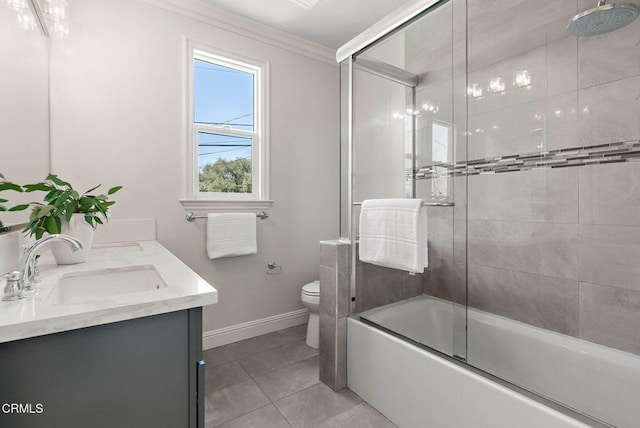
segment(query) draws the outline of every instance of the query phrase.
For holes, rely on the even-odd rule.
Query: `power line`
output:
[[[247,144],[244,142],[248,140],[244,139],[242,140],[232,140],[212,141],[210,142],[202,141],[198,143],[198,146],[226,146],[224,145],[231,146],[250,146],[253,144],[249,143]]]
[[[232,121],[240,119],[251,116],[255,115],[252,111],[251,113],[246,114],[236,117],[220,122],[213,122],[197,121],[195,122],[199,124],[218,125],[223,125],[225,124],[239,126],[253,126],[253,123],[248,124],[236,123],[232,123]]]
[[[250,147],[253,145],[251,144],[230,144],[206,143],[202,143],[197,145],[200,147]]]
[[[253,125],[252,123],[242,124],[244,123],[239,123],[219,122],[196,122],[197,124],[214,125],[228,125],[239,126],[252,127]]]
[[[221,153],[238,150],[240,150],[243,148],[241,147],[236,147],[238,148],[233,148],[225,150],[216,151],[216,152],[203,153],[199,153],[199,156],[215,155]],[[247,158],[249,158],[248,156]]]
[[[246,117],[251,116],[255,113],[251,112],[250,113],[237,117],[233,118],[223,122],[221,123],[228,123],[232,121]]]

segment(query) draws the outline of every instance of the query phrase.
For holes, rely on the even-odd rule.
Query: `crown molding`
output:
[[[331,49],[250,19],[235,14],[208,3],[203,0],[140,0],[146,3],[199,21],[246,37],[300,54],[327,64],[337,66],[335,59],[335,51]]]

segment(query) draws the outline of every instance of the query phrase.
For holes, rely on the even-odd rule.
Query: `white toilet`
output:
[[[314,281],[303,286],[301,296],[301,300],[310,313],[306,337],[306,344],[311,347],[315,348],[319,348],[319,297],[320,285],[319,281]]]

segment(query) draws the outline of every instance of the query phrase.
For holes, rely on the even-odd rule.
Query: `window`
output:
[[[452,129],[450,125],[434,122],[432,124],[432,161],[445,164],[449,162],[450,154],[450,144]]]
[[[432,161],[437,164],[434,166],[435,176],[431,181],[432,187],[431,192],[433,198],[440,199],[446,199],[449,195],[449,176],[448,165],[451,161],[452,140],[453,126],[444,122],[439,122],[434,120],[432,124]]]
[[[188,125],[191,151],[188,158],[188,197],[193,200],[256,201],[267,199],[267,178],[266,163],[267,153],[266,116],[266,84],[267,64],[239,57],[233,54],[217,52],[211,49],[202,49],[189,44],[189,69],[190,83]]]

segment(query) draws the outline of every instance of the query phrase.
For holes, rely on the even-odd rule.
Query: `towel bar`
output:
[[[194,212],[187,212],[185,216],[185,217],[187,221],[191,221],[197,219],[207,218],[207,216],[196,216]],[[262,211],[258,213],[257,212],[256,216],[261,219],[266,219],[270,216],[269,215],[266,211]]]
[[[422,206],[431,206],[448,207],[452,207],[456,205],[452,202],[423,202]],[[352,202],[354,203],[352,204],[357,206],[362,205],[362,202]]]

